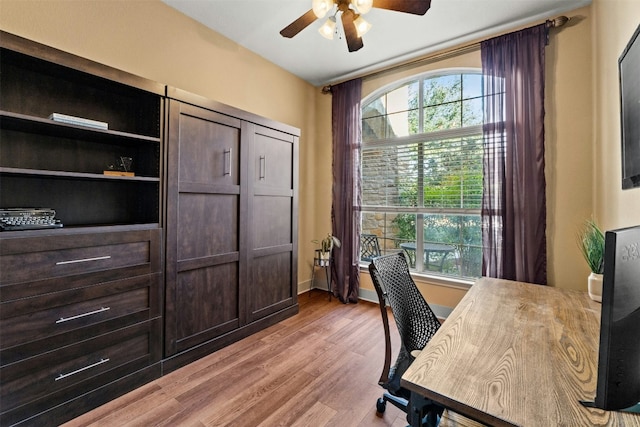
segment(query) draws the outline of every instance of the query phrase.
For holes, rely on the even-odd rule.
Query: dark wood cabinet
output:
[[[57,425],[161,375],[162,339],[163,267],[162,212],[164,86],[6,33],[0,33],[0,208],[53,208],[64,228],[0,232],[0,425]],[[112,176],[104,173],[121,157],[132,158],[133,176]],[[75,117],[73,124],[49,118],[54,112]],[[99,129],[79,119],[86,119],[105,124]]]
[[[297,182],[297,152],[298,130],[176,89],[169,88],[168,127],[166,293],[165,332],[165,370],[171,370],[297,312]]]
[[[65,227],[59,228],[0,232],[0,425],[58,425],[181,366],[297,313],[297,176],[299,130],[159,83],[154,82],[0,31],[0,208],[52,208]],[[129,174],[114,174],[110,167],[123,158],[133,159]],[[51,119],[53,112],[75,117],[73,124]]]
[[[132,231],[115,227],[108,231],[81,231],[62,233],[58,230],[35,232],[28,237],[12,232],[2,233],[0,244],[0,425],[57,425],[129,390],[126,381],[138,385],[160,376],[161,344],[162,265],[161,260],[161,229],[153,229]],[[126,376],[137,377],[121,382]],[[75,409],[64,409],[68,405]]]
[[[0,208],[45,207],[55,209],[57,218],[67,227],[124,224],[159,224],[161,220],[160,198],[161,182],[163,86],[26,40],[3,32],[0,41],[1,74],[0,93]],[[108,129],[103,129],[56,121],[48,118],[54,113],[105,123]],[[110,176],[103,173],[123,158],[132,158],[131,168],[135,176]]]

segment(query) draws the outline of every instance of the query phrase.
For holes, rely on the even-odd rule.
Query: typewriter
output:
[[[55,219],[55,210],[48,208],[10,208],[6,209],[0,209],[0,231],[11,231],[28,230],[52,228],[61,228],[63,225],[60,220]]]

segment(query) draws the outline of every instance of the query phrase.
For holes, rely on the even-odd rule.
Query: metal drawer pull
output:
[[[110,307],[100,307],[102,308],[96,310],[77,315],[66,318],[62,317],[54,323],[58,324],[62,323],[80,318],[100,313],[106,311],[110,310]]]
[[[89,258],[66,261],[64,261],[56,262],[56,265],[64,265],[69,264],[86,262],[104,260],[109,259],[112,257],[110,256],[102,256],[100,257]]]
[[[56,376],[55,381],[57,381],[68,377],[89,369],[100,365],[109,362],[110,358],[104,358],[99,361],[90,365],[84,367],[71,372],[64,374],[60,374],[57,378]]]
[[[263,155],[259,157],[259,180],[265,180],[266,178],[266,157],[267,156]]]
[[[230,176],[231,174],[231,170],[232,152],[230,147],[228,150],[223,150],[224,156],[224,169],[223,176]]]

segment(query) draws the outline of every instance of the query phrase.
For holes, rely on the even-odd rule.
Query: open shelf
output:
[[[149,182],[158,182],[161,180],[156,177],[147,177],[135,176],[131,177],[127,176],[113,176],[101,174],[87,173],[67,172],[14,168],[0,167],[0,174],[7,174],[31,176],[35,176],[55,178],[65,178],[83,180],[83,179],[100,180],[132,181]]]
[[[0,208],[48,207],[56,210],[56,216],[66,227],[91,226],[158,224],[162,221],[160,211],[163,146],[162,123],[164,99],[160,91],[151,92],[140,87],[156,88],[155,84],[112,71],[106,67],[87,63],[81,59],[63,56],[57,61],[41,59],[37,48],[32,54],[0,47],[2,60],[0,78],[0,170]],[[49,118],[53,112],[109,124],[107,129],[59,122]],[[105,175],[105,171],[118,171],[121,158],[131,158],[131,176]],[[87,69],[94,69],[97,73],[88,73]]]
[[[160,205],[158,196],[160,189],[160,181],[137,181],[118,179],[86,179],[62,176],[6,174],[0,176],[2,188],[0,195],[0,206],[5,208],[47,207],[56,210],[56,218],[61,220],[65,226],[84,226],[114,224],[135,224],[159,222]]]
[[[62,65],[6,49],[0,49],[2,60],[2,75],[0,81],[0,89],[2,93],[2,111],[47,119],[53,112],[108,123],[110,131],[115,131],[159,138],[161,134],[160,118],[161,114],[161,96],[119,82],[94,75],[74,68],[74,64]]]
[[[113,144],[123,144],[135,142],[143,142],[160,143],[160,138],[111,130],[105,130],[59,122],[46,118],[42,118],[23,114],[0,110],[0,126],[4,129],[40,134],[46,134],[54,136],[89,140],[97,142],[105,142]]]

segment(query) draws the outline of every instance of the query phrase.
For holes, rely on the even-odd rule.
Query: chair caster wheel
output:
[[[376,416],[377,414],[380,418],[383,415],[386,409],[386,402],[382,397],[378,399],[376,403]]]

